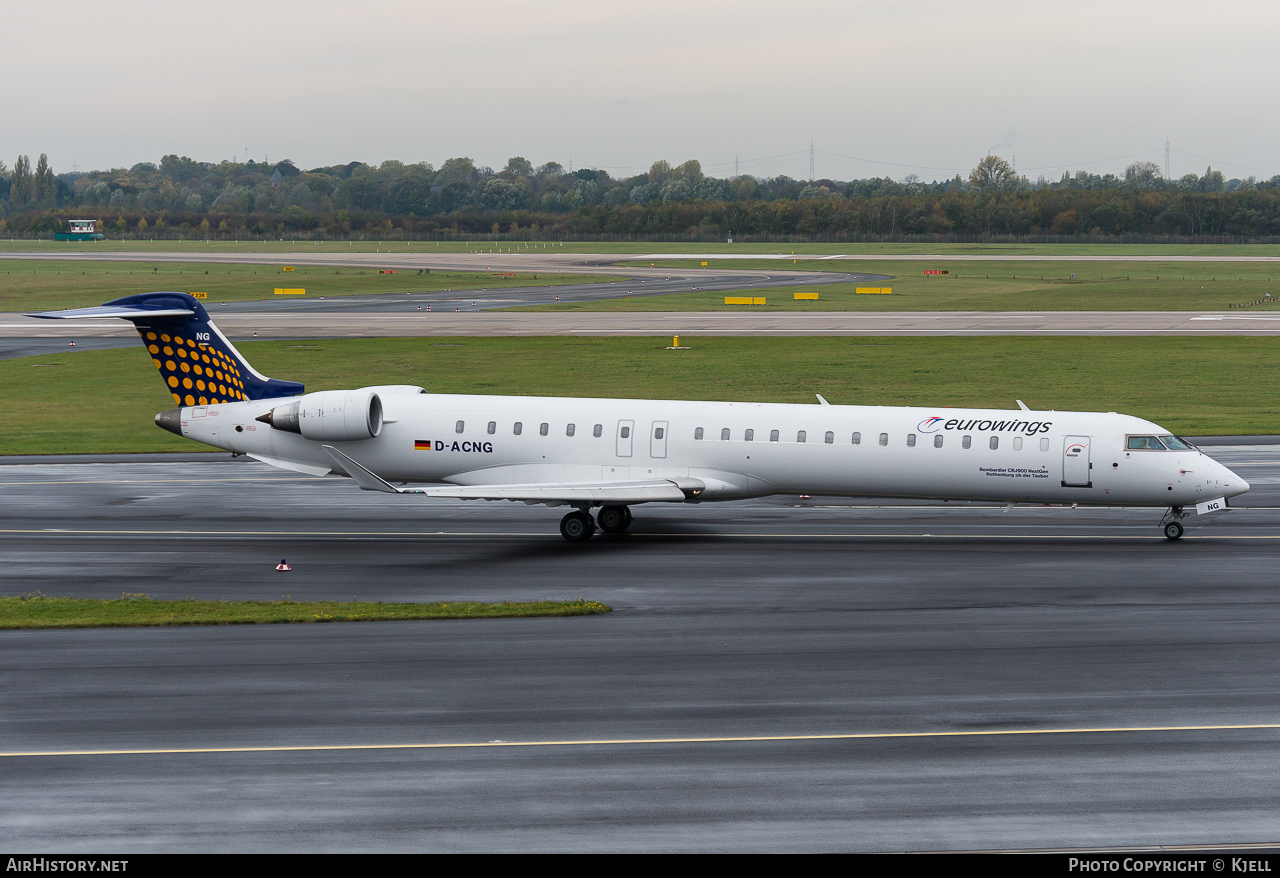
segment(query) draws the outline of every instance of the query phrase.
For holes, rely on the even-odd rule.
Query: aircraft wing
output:
[[[191,309],[170,308],[149,309],[137,306],[108,306],[102,306],[46,312],[30,313],[24,316],[37,318],[52,319],[113,318],[134,319],[149,317],[187,316],[195,313]]]
[[[412,488],[394,486],[332,446],[321,446],[336,464],[355,480],[361,489],[400,494],[418,494],[427,496],[460,499],[508,500],[535,503],[593,502],[626,504],[648,502],[681,502],[687,499],[685,491],[674,482],[663,479],[590,483],[552,483],[506,484]]]

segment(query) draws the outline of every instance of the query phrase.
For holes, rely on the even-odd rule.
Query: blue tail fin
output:
[[[203,306],[191,295],[179,292],[152,292],[113,300],[100,307],[34,314],[28,316],[54,319],[119,318],[133,322],[175,401],[180,405],[198,405],[293,396],[304,392],[304,385],[297,382],[268,378],[255,370],[213,323]]]

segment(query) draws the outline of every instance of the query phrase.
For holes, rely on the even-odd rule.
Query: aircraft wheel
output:
[[[633,520],[629,510],[626,506],[604,506],[597,514],[597,521],[600,527],[604,532],[614,534],[625,532]]]
[[[563,517],[560,524],[560,531],[565,540],[575,542],[588,540],[595,533],[595,524],[589,514],[576,511],[568,514]]]
[[[1171,541],[1175,541],[1182,537],[1184,530],[1184,526],[1179,522],[1174,521],[1167,523],[1164,527],[1164,533],[1167,539]]]

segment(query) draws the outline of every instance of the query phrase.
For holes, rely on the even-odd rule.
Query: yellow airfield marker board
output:
[[[732,305],[766,305],[766,297],[725,297],[724,303]]]
[[[282,271],[294,271],[297,269],[293,266],[284,266],[283,268],[282,266]]]
[[[892,293],[892,288],[886,287],[858,287],[856,290],[856,294],[882,294],[887,295]]]
[[[305,295],[305,289],[296,289],[274,288],[274,295]]]
[[[815,292],[798,292],[794,294],[794,300],[819,300],[819,294]]]
[[[203,300],[207,299],[207,292],[191,292],[190,295],[194,298],[199,300]]]

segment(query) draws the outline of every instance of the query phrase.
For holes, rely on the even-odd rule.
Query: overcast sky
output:
[[[2,1],[5,43],[0,56],[0,160],[46,152],[57,172],[127,166],[175,152],[205,161],[290,158],[303,167],[390,158],[435,164],[459,155],[499,169],[512,155],[629,175],[662,158],[675,163],[696,157],[711,176],[730,176],[737,156],[743,173],[808,178],[811,139],[819,178],[918,175],[927,180],[968,172],[989,150],[1012,160],[1031,179],[1079,169],[1118,172],[1135,159],[1164,163],[1166,135],[1172,146],[1172,174],[1202,173],[1210,162],[1231,178],[1280,174],[1280,82],[1274,61],[1280,41],[1280,4],[1272,0],[1056,0],[875,0],[644,0],[612,4],[591,0],[473,0],[469,2],[166,0],[75,4]]]

